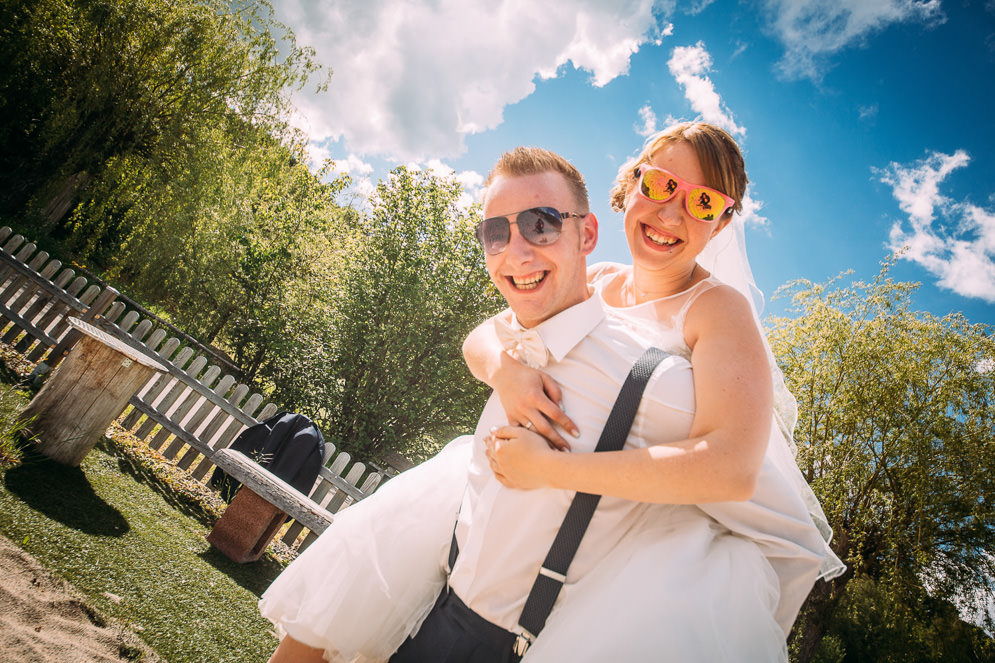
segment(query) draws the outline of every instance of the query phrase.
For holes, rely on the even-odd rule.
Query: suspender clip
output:
[[[517,636],[513,646],[513,652],[516,656],[520,657],[524,656],[532,642],[534,641],[535,637],[529,632],[523,628]]]

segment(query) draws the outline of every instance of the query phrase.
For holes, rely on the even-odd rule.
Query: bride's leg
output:
[[[301,643],[287,634],[281,641],[277,649],[269,660],[269,663],[325,663],[324,654],[323,650],[310,647]]]

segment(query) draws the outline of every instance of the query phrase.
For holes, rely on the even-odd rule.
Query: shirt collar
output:
[[[590,295],[587,299],[555,315],[532,328],[538,332],[551,356],[559,362],[606,317],[600,296]],[[521,326],[513,312],[511,319],[512,325]]]

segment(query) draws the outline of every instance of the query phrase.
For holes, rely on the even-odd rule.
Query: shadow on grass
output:
[[[282,571],[285,567],[268,554],[263,556],[260,560],[244,564],[236,563],[215,548],[211,547],[199,554],[203,560],[231,578],[237,584],[258,597],[262,594]]]
[[[212,526],[217,517],[194,499],[168,485],[166,481],[149,467],[116,449],[106,438],[102,438],[97,446],[116,458],[118,469],[153,490],[171,506],[181,513],[192,518],[207,527]]]
[[[24,378],[11,368],[4,362],[0,361],[0,382],[14,387],[19,389],[28,390],[27,382]]]
[[[129,531],[130,526],[120,511],[106,502],[96,494],[82,469],[78,467],[70,467],[48,459],[28,444],[22,444],[22,464],[5,472],[4,483],[7,489],[30,506],[53,520],[90,535],[120,537]]]

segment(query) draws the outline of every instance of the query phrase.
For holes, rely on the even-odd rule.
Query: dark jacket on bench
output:
[[[241,452],[304,494],[309,494],[322,466],[325,442],[321,433],[312,421],[303,415],[286,412],[282,412],[244,430],[229,447]],[[211,480],[211,485],[220,491],[222,498],[230,502],[241,483],[216,468]]]

